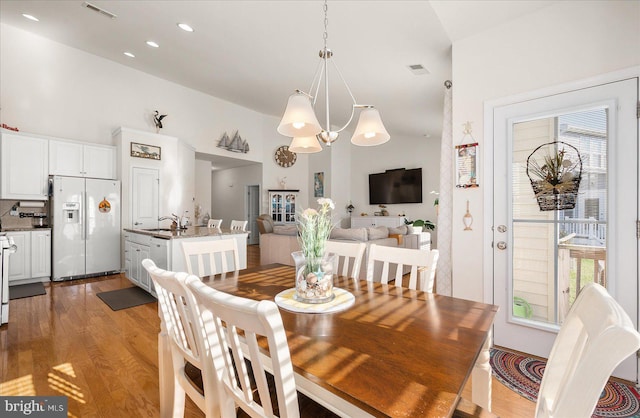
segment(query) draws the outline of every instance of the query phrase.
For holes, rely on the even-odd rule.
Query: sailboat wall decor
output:
[[[249,153],[249,145],[247,141],[243,140],[237,130],[231,139],[230,139],[227,133],[224,133],[219,141],[217,146],[221,148],[227,149],[228,151],[240,153]]]

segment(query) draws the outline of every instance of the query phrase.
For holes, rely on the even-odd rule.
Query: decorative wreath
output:
[[[526,173],[529,178],[537,201],[541,211],[574,209],[582,174],[582,161],[578,150],[573,145],[560,141],[554,141],[539,146],[528,156],[527,161]]]

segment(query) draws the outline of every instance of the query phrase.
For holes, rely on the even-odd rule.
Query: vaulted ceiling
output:
[[[50,39],[269,115],[281,116],[288,97],[296,88],[308,91],[318,62],[318,52],[323,46],[324,16],[322,1],[216,1],[129,0],[121,1],[89,0],[90,4],[116,15],[113,19],[84,5],[82,0],[33,1],[0,0],[0,21]],[[555,3],[551,1],[405,1],[329,0],[328,5],[328,45],[334,53],[334,60],[359,103],[376,105],[391,135],[440,137],[444,82],[451,78],[451,42]],[[346,122],[350,101],[335,72],[330,72],[332,79],[331,95],[332,123],[340,126]],[[409,69],[409,65],[423,65],[427,74],[416,74]],[[195,31],[188,33],[178,28],[177,23],[188,23]],[[23,12],[38,17],[38,23],[24,18]],[[145,45],[148,40],[158,42],[159,49]],[[124,56],[125,51],[133,53],[135,58]]]

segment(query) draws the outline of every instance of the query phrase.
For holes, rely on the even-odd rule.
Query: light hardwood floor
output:
[[[157,340],[159,321],[156,302],[114,312],[96,296],[97,293],[131,286],[130,282],[120,274],[96,279],[86,279],[46,285],[47,295],[14,300],[10,301],[10,323],[0,327],[0,396],[26,395],[31,396],[68,395],[69,417],[159,417]],[[493,379],[493,412],[504,418],[533,417],[534,404],[506,388]],[[248,267],[259,265],[259,247],[248,246]],[[200,410],[188,400],[185,417],[202,417]],[[470,383],[462,396],[471,400]]]

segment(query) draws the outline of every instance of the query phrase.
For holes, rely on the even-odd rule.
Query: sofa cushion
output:
[[[407,225],[402,225],[398,227],[389,227],[389,234],[406,235],[409,233],[409,229]]]
[[[348,240],[365,242],[368,240],[367,229],[365,228],[351,228],[347,229],[339,228],[333,228],[330,235],[330,239]]]
[[[389,228],[385,226],[378,226],[376,227],[370,227],[366,228],[367,230],[368,240],[371,241],[373,240],[387,238],[389,235]]]
[[[298,230],[297,226],[295,225],[274,225],[273,228],[273,233],[281,235],[284,235],[297,236]]]

